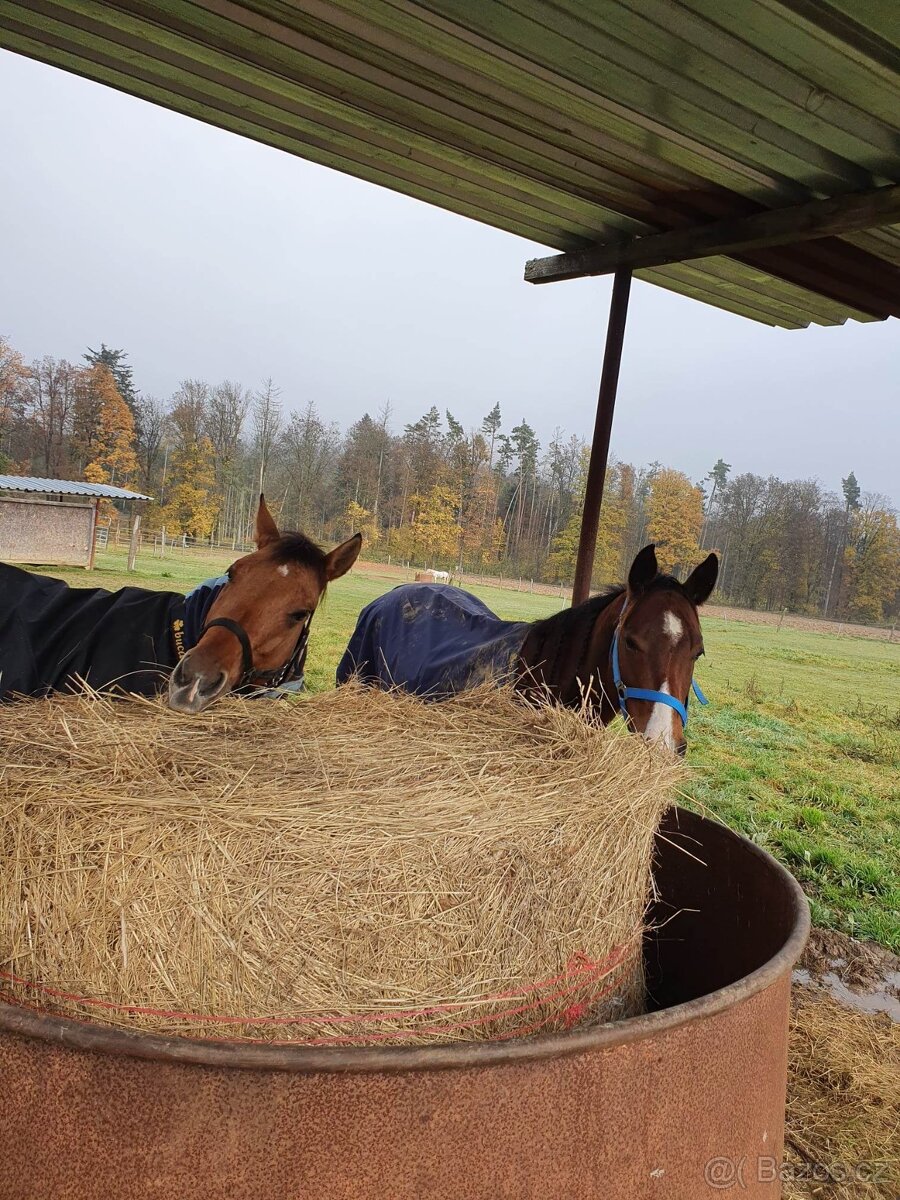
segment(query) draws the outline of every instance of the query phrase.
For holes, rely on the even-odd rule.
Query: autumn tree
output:
[[[312,525],[313,514],[319,511],[327,477],[333,469],[339,439],[337,428],[322,419],[314,402],[310,400],[301,412],[292,414],[284,433],[284,466],[295,500],[296,528],[305,529]],[[349,501],[360,514],[368,513],[366,540],[370,545],[377,540],[376,523],[370,511],[354,500]]]
[[[405,557],[423,562],[450,561],[456,557],[461,529],[457,522],[457,496],[453,489],[443,485],[437,485],[424,494],[416,494],[410,499],[415,515],[406,531],[399,531],[402,535],[396,544],[401,554],[405,553]]]
[[[69,457],[71,428],[77,385],[80,375],[79,369],[67,361],[46,356],[30,364],[23,381],[23,409],[36,435],[38,456],[46,474],[55,478],[64,476]]]
[[[182,382],[174,396],[167,423],[167,433],[170,443],[167,480],[163,504],[155,515],[155,523],[163,526],[171,533],[183,533],[196,538],[211,537],[219,512],[219,502],[215,470],[215,450],[207,432],[211,389],[204,381],[189,379]]]
[[[201,436],[198,440],[177,446],[171,457],[171,481],[167,491],[166,503],[159,512],[157,523],[165,527],[170,534],[185,534],[197,539],[205,539],[211,536],[218,514],[213,445],[207,437]]]
[[[570,583],[574,578],[580,534],[587,476],[590,454],[589,448],[585,446],[581,452],[578,474],[573,497],[573,502],[567,519],[554,538],[544,569],[544,577],[551,582]]]
[[[348,503],[344,518],[343,525],[347,536],[351,536],[356,533],[361,533],[364,547],[372,547],[379,541],[379,531],[372,512],[352,500]]]
[[[648,507],[648,531],[651,542],[656,543],[658,560],[661,570],[670,572],[680,569],[689,569],[695,565],[699,556],[699,539],[703,517],[701,492],[684,473],[671,469],[661,469],[652,478]]]
[[[630,508],[633,498],[631,487],[633,474],[617,462],[613,462],[607,469],[600,515],[594,565],[594,573],[600,582],[607,585],[620,581],[624,575],[622,556],[630,515]]]
[[[851,523],[849,543],[845,552],[847,576],[847,592],[846,609],[847,615],[858,620],[881,621],[896,599],[900,574],[900,535],[896,514],[891,510],[886,497],[869,495],[861,502],[857,491]]]
[[[277,449],[282,429],[282,412],[279,389],[274,386],[272,379],[268,378],[254,396],[252,412],[253,438],[253,451],[258,464],[258,491],[262,493],[265,489],[266,474],[271,461]]]
[[[623,471],[621,464],[614,462],[607,467],[591,578],[608,585],[620,578],[619,567],[627,528],[630,493],[627,485],[623,492],[621,483],[629,478]],[[583,508],[590,454],[590,448],[582,445],[575,502],[572,506],[567,522],[555,537],[545,570],[545,577],[554,582],[570,583],[574,578],[581,529]]]
[[[24,408],[23,386],[26,378],[26,369],[21,356],[12,346],[6,338],[0,335],[0,466],[5,467],[10,462],[11,439],[14,426],[22,419]]]
[[[206,400],[203,426],[213,448],[215,470],[217,481],[222,491],[230,481],[239,458],[241,435],[250,403],[250,395],[242,385],[226,380],[210,389]]]
[[[134,417],[118,390],[112,373],[106,366],[95,366],[81,373],[77,384],[73,418],[73,445],[78,453],[86,479],[128,487],[138,472]]]
[[[375,419],[367,412],[347,430],[336,464],[337,485],[344,504],[350,499],[371,511],[378,521],[387,499],[389,509],[395,456],[393,442],[388,428],[389,408],[385,406]],[[398,495],[394,498],[397,509],[401,508],[401,499]]]
[[[168,419],[168,410],[166,405],[156,397],[143,394],[138,398],[139,416],[136,422],[136,452],[138,460],[138,488],[147,494],[156,494],[160,482],[159,475],[160,469],[165,460],[164,455],[164,441]]]

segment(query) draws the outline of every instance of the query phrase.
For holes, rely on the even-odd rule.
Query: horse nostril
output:
[[[201,684],[200,690],[205,694],[211,694],[220,690],[227,681],[227,674],[222,670],[211,684],[204,680]]]
[[[676,753],[681,757],[685,757],[687,748],[686,742],[682,741],[676,748]]]

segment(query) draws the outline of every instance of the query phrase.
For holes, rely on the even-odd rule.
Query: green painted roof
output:
[[[192,116],[560,250],[577,249],[599,240],[687,226],[900,182],[900,4],[895,0],[450,0],[256,0],[252,2],[168,0],[0,0],[0,44]],[[795,327],[900,315],[900,225],[851,235],[638,271],[639,278],[770,324]]]

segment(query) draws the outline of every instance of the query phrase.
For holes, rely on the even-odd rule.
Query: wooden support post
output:
[[[614,278],[596,416],[586,486],[572,597],[573,607],[588,599],[595,553],[615,402],[626,322],[631,280],[631,270],[617,271]]]
[[[140,531],[141,517],[140,513],[133,513],[127,568],[129,572],[134,571],[140,539]]]
[[[87,570],[93,570],[95,564],[96,542],[97,528],[98,524],[100,500],[96,499],[92,507],[91,537]]]

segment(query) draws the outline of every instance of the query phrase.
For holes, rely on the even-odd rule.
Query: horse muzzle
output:
[[[198,662],[196,670],[191,660],[189,652],[178,664],[170,676],[168,691],[168,706],[175,711],[188,715],[200,713],[229,690],[229,678],[227,672],[220,669],[203,671]]]

